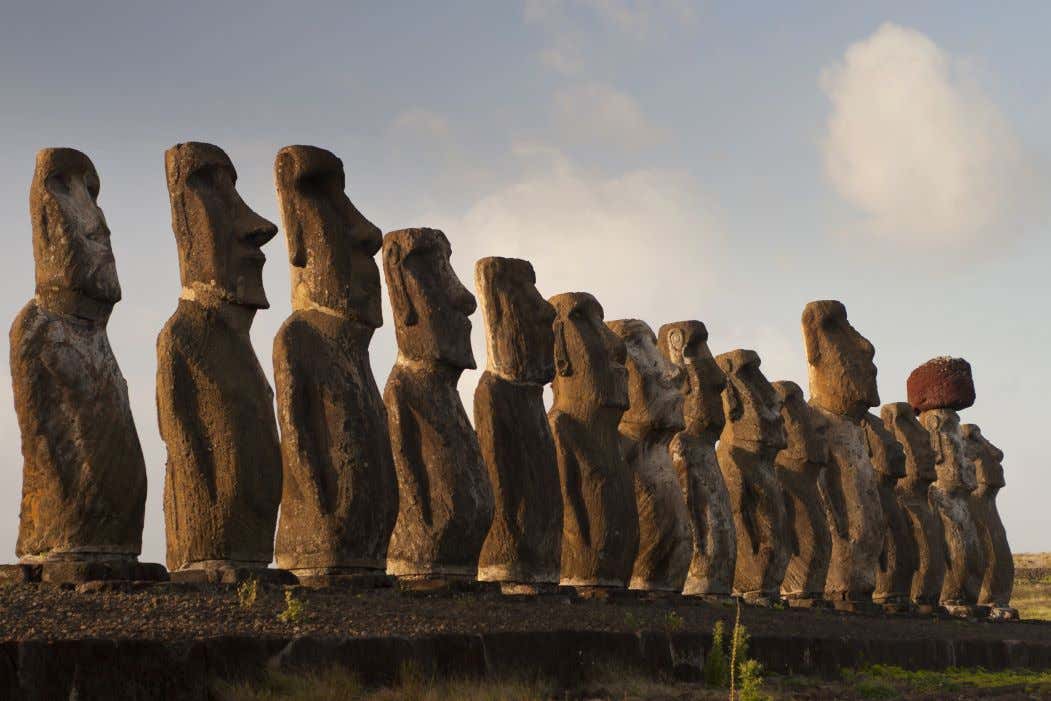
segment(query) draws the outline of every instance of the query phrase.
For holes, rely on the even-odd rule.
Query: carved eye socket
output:
[[[85,177],[85,183],[89,193],[93,199],[97,199],[100,189],[100,184],[98,179],[94,174],[90,174]]]
[[[47,190],[55,194],[68,195],[70,191],[70,182],[66,176],[59,174],[48,176],[44,183]]]

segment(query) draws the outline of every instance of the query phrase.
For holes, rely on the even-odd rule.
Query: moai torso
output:
[[[832,545],[827,514],[827,495],[825,487],[825,470],[829,457],[828,422],[824,415],[807,404],[798,385],[789,381],[772,383],[783,402],[781,413],[785,427],[787,447],[778,452],[775,461],[776,473],[784,494],[789,557],[785,578],[781,586],[782,594],[794,605],[805,606],[822,600],[831,554]]]
[[[630,471],[634,474],[634,489],[639,521],[639,545],[629,588],[640,590],[682,592],[692,554],[692,543],[689,514],[669,449],[672,440],[683,428],[682,370],[661,355],[657,346],[657,339],[648,325],[638,320],[619,320],[607,324],[625,343],[629,386],[629,407],[620,420],[621,447]]]
[[[722,395],[726,421],[717,450],[720,467],[729,493],[734,514],[737,548],[734,591],[758,603],[772,603],[780,599],[780,588],[786,572],[789,557],[785,508],[782,491],[774,470],[774,458],[787,445],[781,413],[781,398],[760,371],[760,359],[754,351],[736,350],[717,356],[716,360],[728,381]]]
[[[398,492],[388,433],[386,411],[369,364],[369,345],[375,329],[382,325],[380,275],[374,259],[382,244],[381,232],[357,211],[344,192],[343,163],[330,152],[310,146],[290,146],[279,151],[275,164],[277,188],[290,253],[293,311],[275,336],[273,355],[283,466],[283,489],[275,549],[277,565],[302,576],[335,574],[357,570],[385,570],[388,544],[397,514]]]
[[[961,359],[935,358],[914,370],[907,381],[909,403],[919,414],[919,422],[929,433],[934,454],[937,477],[930,491],[932,504],[941,517],[946,542],[946,571],[941,593],[941,604],[955,615],[970,615],[977,604],[985,571],[984,553],[971,507],[970,495],[977,487],[974,464],[965,454],[958,410],[971,406],[975,398],[969,363]]]
[[[829,460],[826,469],[828,517],[832,539],[832,553],[825,588],[825,597],[843,607],[870,604],[883,540],[883,519],[876,473],[870,459],[865,431],[860,422],[870,407],[879,405],[873,346],[849,324],[844,306],[836,300],[810,302],[803,311],[802,326],[808,363],[811,396],[810,405],[828,420]]]
[[[556,450],[563,497],[563,528],[560,583],[567,586],[592,587],[626,587],[630,580],[639,542],[638,514],[633,489],[633,478],[621,452],[618,424],[628,405],[625,344],[603,323],[603,310],[595,298],[587,293],[564,293],[549,299],[558,314],[554,323],[556,376],[553,383],[554,403],[548,415]]]
[[[1002,451],[988,440],[975,424],[963,424],[962,429],[966,454],[975,466],[978,487],[971,493],[971,506],[985,557],[985,571],[978,601],[979,605],[991,607],[990,617],[1000,619],[1016,619],[1019,613],[1009,605],[1013,590],[1014,570],[1013,558],[1004,527],[996,505],[996,496],[1005,483],[1002,462],[1004,456]]]
[[[732,505],[717,460],[715,444],[725,423],[721,394],[726,384],[725,376],[716,363],[707,345],[708,334],[704,324],[698,321],[682,321],[663,325],[659,331],[658,346],[669,362],[683,369],[683,411],[685,428],[672,439],[669,450],[688,512],[692,539],[692,554],[682,594],[693,596],[728,597],[732,592],[736,558],[736,539]]]
[[[494,517],[480,554],[478,579],[515,585],[558,584],[559,578],[562,530],[562,502],[555,448],[543,402],[543,387],[554,378],[553,307],[536,291],[534,270],[526,260],[486,257],[476,263],[475,280],[486,328],[488,362],[474,395],[475,428],[494,494]]]
[[[896,488],[898,481],[906,476],[904,448],[887,429],[879,416],[869,412],[863,419],[869,446],[869,453],[878,478],[878,486],[885,527],[884,542],[878,565],[873,600],[897,612],[907,612],[912,580],[918,568],[918,555],[916,541],[906,513],[897,501]]]
[[[476,577],[480,550],[493,520],[493,495],[475,432],[470,423],[456,387],[463,370],[476,367],[470,344],[470,316],[477,308],[474,297],[460,282],[450,264],[451,248],[445,234],[435,229],[408,229],[387,233],[383,245],[384,270],[393,311],[399,352],[397,361],[389,376],[384,393],[399,490],[399,510],[388,553],[387,573],[407,578],[426,578],[434,576]]]
[[[898,502],[908,521],[916,547],[916,570],[913,574],[910,586],[910,598],[914,603],[927,610],[938,605],[946,567],[944,532],[940,516],[930,505],[930,487],[937,477],[934,468],[934,457],[929,434],[917,420],[915,412],[909,404],[904,402],[883,405],[881,415],[886,429],[892,433],[904,450],[906,477],[898,481],[895,489]]]
[[[108,341],[106,327],[112,308],[121,296],[106,221],[97,203],[99,177],[87,156],[70,148],[40,150],[29,195],[36,267],[36,296],[21,310],[10,330],[10,366],[24,461],[20,523],[16,552],[24,563],[71,559],[135,559],[140,552],[146,493],[145,464],[129,404],[127,386]]]
[[[236,173],[226,154],[215,145],[187,142],[167,150],[165,160],[183,289],[178,307],[158,336],[157,399],[160,431],[168,451],[164,499],[169,569],[173,570],[233,565],[265,566],[272,560],[274,532],[281,493],[281,458],[271,390],[250,342],[249,329],[256,310],[269,307],[262,285],[262,268],[265,258],[259,249],[276,234],[276,227],[247,207],[235,190]]]

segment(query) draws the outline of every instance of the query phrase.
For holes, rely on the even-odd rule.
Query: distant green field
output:
[[[1022,618],[1051,620],[1051,553],[1020,553],[1014,555],[1016,570],[1015,585],[1011,604],[1018,609]]]

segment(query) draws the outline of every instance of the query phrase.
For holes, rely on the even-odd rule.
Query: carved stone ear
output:
[[[385,267],[388,273],[389,296],[394,314],[401,316],[402,326],[412,326],[417,323],[418,317],[406,284],[403,267],[405,261],[400,245],[392,241],[384,247],[384,254]]]
[[[565,338],[564,323],[561,319],[555,321],[553,327],[555,340],[554,353],[556,369],[559,375],[564,377],[572,375],[572,367]]]
[[[935,464],[942,464],[945,460],[944,438],[941,431],[942,420],[936,417],[934,425],[930,430],[931,446],[935,454]]]
[[[288,243],[290,264],[295,267],[304,268],[307,263],[307,253],[301,224],[298,216],[291,222],[285,224],[290,226],[286,234],[286,238]]]
[[[804,339],[804,343],[807,360],[810,365],[816,365],[820,360],[821,355],[820,346],[819,335],[816,330],[808,323],[802,324],[802,331]]]
[[[728,379],[724,390],[727,407],[727,418],[732,421],[740,419],[743,414],[743,404],[732,380]]]

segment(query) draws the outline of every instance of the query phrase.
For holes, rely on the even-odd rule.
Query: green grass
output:
[[[898,667],[883,665],[874,665],[858,671],[844,671],[844,679],[861,698],[896,698],[903,692],[919,692],[927,694],[946,694],[971,689],[993,690],[1011,688],[1023,689],[1028,693],[1051,693],[1051,671],[1036,672],[1027,670],[988,671],[981,668],[956,668],[940,671],[921,670],[911,671]]]
[[[1039,580],[1033,581],[1021,578],[1016,579],[1012,598],[1011,605],[1018,609],[1020,616],[1024,619],[1032,619],[1051,620],[1051,577],[1045,577]]]

